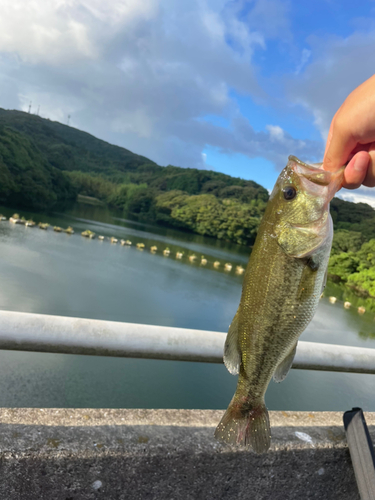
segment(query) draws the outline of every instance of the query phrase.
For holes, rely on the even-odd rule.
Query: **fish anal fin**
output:
[[[276,383],[280,383],[281,382],[285,379],[291,367],[296,353],[297,343],[296,343],[294,347],[284,359],[280,362],[275,371],[273,375],[273,378]]]
[[[231,374],[235,375],[239,374],[239,372],[241,357],[238,340],[238,323],[239,309],[238,309],[233,319],[229,328],[225,343],[224,352],[224,363],[226,367]]]

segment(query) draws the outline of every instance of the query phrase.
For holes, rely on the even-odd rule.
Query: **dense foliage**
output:
[[[48,208],[59,202],[76,198],[77,192],[65,174],[48,163],[43,155],[26,136],[4,126],[0,126],[0,203],[20,207],[42,209]]]
[[[250,245],[254,243],[260,220],[265,208],[266,203],[261,200],[252,199],[249,203],[242,203],[236,198],[219,199],[212,194],[206,194],[190,196],[181,191],[172,191],[161,195],[156,198],[156,206],[157,220],[191,230],[197,233],[231,241],[245,245]]]
[[[335,232],[332,251],[328,271],[330,277],[336,281],[342,281],[363,294],[375,297],[375,238],[363,243],[365,238],[361,233],[344,230]]]

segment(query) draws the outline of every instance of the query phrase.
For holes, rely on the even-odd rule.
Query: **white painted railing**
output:
[[[5,311],[0,311],[0,349],[90,355],[126,357],[221,363],[226,333],[127,323]],[[375,349],[343,346],[300,341],[292,368],[317,370],[338,371],[375,374]]]

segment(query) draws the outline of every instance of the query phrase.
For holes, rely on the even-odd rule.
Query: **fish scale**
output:
[[[332,222],[329,212],[329,202],[342,183],[343,169],[335,174],[310,166],[293,157],[289,157],[289,162],[278,178],[264,214],[245,274],[239,308],[229,329],[224,352],[224,361],[231,374],[239,374],[236,392],[215,432],[215,438],[233,445],[245,446],[259,453],[266,451],[270,445],[270,431],[268,413],[265,406],[264,396],[272,375],[276,381],[283,381],[292,364],[298,339],[314,315],[324,283],[333,236]]]

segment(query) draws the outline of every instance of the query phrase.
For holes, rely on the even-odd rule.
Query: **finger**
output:
[[[366,176],[363,182],[363,185],[369,187],[375,187],[375,145],[371,147],[369,153],[370,157],[370,161],[368,167]]]
[[[357,142],[346,129],[345,127],[340,125],[340,119],[336,116],[332,129],[332,136],[324,157],[323,164],[323,169],[330,171],[337,171],[340,167],[346,163],[351,152],[357,144]]]
[[[355,189],[361,186],[364,182],[366,178],[371,158],[369,153],[365,151],[360,151],[352,158],[345,169],[344,174],[344,178],[343,187],[350,189]]]

